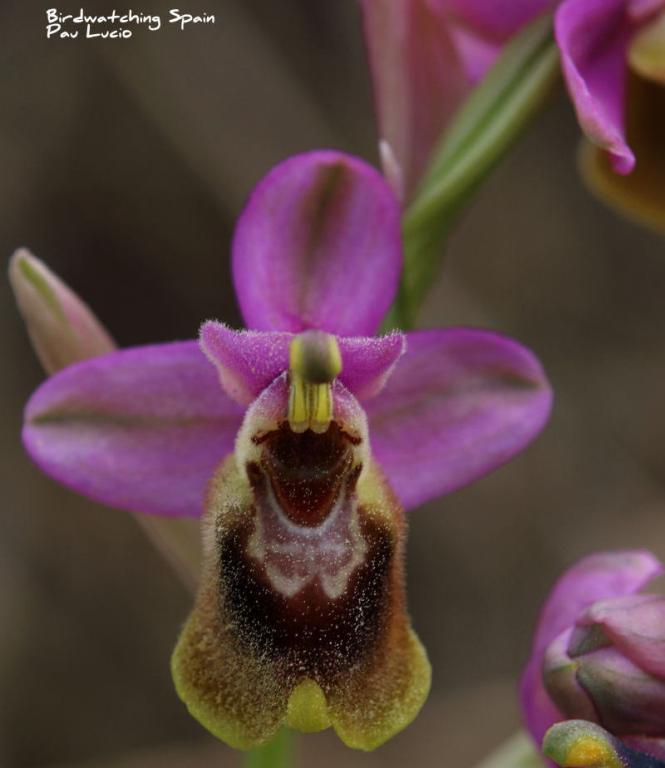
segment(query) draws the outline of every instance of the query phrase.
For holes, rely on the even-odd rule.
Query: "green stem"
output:
[[[293,732],[286,728],[282,728],[274,738],[268,743],[247,753],[243,762],[243,768],[291,768],[294,764],[294,736]]]
[[[525,733],[520,731],[501,744],[497,749],[475,766],[475,768],[544,768],[544,760],[536,750],[532,741]]]
[[[547,98],[559,76],[559,61],[558,50],[553,39],[551,17],[545,16],[534,21],[512,40],[479,86],[473,89],[466,102],[446,130],[432,156],[430,166],[403,217],[404,267],[400,292],[390,315],[390,325],[405,329],[414,326],[417,312],[438,273],[447,237],[458,217],[487,175],[503,157]]]
[[[558,75],[558,50],[552,38],[551,18],[546,17],[537,20],[511,42],[481,85],[472,94],[445,135],[443,142],[435,153],[431,167],[416,198],[406,213],[404,226],[406,231],[419,229],[438,217],[440,213],[469,189],[498,161],[548,95]]]

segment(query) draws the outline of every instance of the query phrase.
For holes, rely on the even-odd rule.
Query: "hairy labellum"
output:
[[[427,695],[431,671],[423,649],[411,628],[405,609],[403,562],[405,524],[402,510],[370,455],[364,413],[353,396],[338,382],[331,386],[335,417],[325,432],[295,432],[284,417],[288,391],[286,375],[276,380],[249,409],[233,455],[221,466],[212,482],[204,525],[205,571],[197,601],[174,655],[173,668],[178,691],[194,715],[215,734],[235,747],[248,748],[269,739],[284,722],[305,732],[333,726],[347,745],[370,750],[412,721]]]

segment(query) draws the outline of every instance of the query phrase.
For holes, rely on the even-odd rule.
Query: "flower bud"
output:
[[[112,351],[114,347],[111,337],[85,303],[63,282],[40,261],[24,248],[14,252],[10,262],[9,277],[17,303],[24,320],[35,351],[44,369],[51,374],[75,362]]]
[[[543,680],[551,699],[566,717],[594,720],[620,738],[637,736],[660,739],[665,738],[665,618],[665,598],[655,595],[636,595],[598,602],[588,608],[578,617],[574,627],[560,634],[547,648],[543,661]]]
[[[19,309],[23,317],[35,352],[44,370],[51,375],[71,364],[111,352],[116,348],[112,338],[88,306],[56,275],[40,260],[36,258],[26,249],[19,249],[11,257],[9,269],[9,277]],[[200,561],[198,523],[192,520],[140,514],[136,519],[158,551],[162,553],[190,589],[195,587]]]

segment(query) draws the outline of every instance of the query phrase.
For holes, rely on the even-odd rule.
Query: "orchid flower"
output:
[[[647,551],[621,551],[597,554],[582,559],[561,577],[545,602],[534,639],[532,654],[521,681],[521,701],[525,723],[537,744],[553,724],[566,718],[595,722],[609,732],[627,762],[618,762],[617,766],[661,765],[656,761],[639,763],[639,755],[665,760],[665,597],[639,592],[665,570],[663,564]],[[554,756],[569,752],[572,744],[567,737],[562,741],[549,738]],[[579,754],[583,752],[578,738],[583,731],[572,729]],[[582,762],[570,762],[570,756],[561,765],[587,765]],[[596,729],[588,738],[595,739],[602,729]],[[612,765],[609,760],[588,765]]]
[[[308,732],[332,726],[348,746],[371,750],[412,721],[429,693],[430,665],[406,613],[403,561],[407,510],[480,477],[514,456],[540,431],[549,413],[552,395],[540,364],[530,352],[512,340],[478,329],[446,329],[373,337],[395,295],[402,265],[399,203],[380,174],[360,160],[331,150],[298,155],[278,165],[258,184],[238,222],[232,248],[233,275],[240,308],[250,330],[238,332],[212,320],[203,324],[199,343],[188,341],[125,349],[73,364],[47,380],[28,401],[23,438],[32,459],[52,478],[109,506],[156,515],[202,517],[203,561],[198,597],[175,650],[172,667],[176,688],[192,714],[217,737],[240,749],[267,742],[283,724]]]

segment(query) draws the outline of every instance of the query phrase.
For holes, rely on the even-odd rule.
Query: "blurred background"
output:
[[[515,336],[539,353],[558,394],[552,420],[541,439],[516,461],[473,486],[412,513],[409,549],[409,608],[434,665],[433,695],[415,724],[369,756],[349,752],[329,733],[300,739],[302,764],[363,766],[471,766],[519,725],[515,688],[542,597],[562,568],[584,553],[607,547],[648,546],[665,557],[665,305],[665,241],[618,218],[589,196],[575,173],[578,132],[570,106],[560,92],[485,187],[457,229],[447,253],[445,270],[422,314],[422,325],[470,324],[488,326]],[[136,33],[130,41],[45,40],[45,5],[29,0],[5,0],[0,7],[0,210],[0,247],[5,260],[17,246],[28,246],[88,301],[122,346],[193,337],[206,317],[241,325],[229,274],[229,243],[234,221],[251,186],[278,160],[309,148],[334,146],[377,162],[371,98],[355,0],[212,0],[186,11],[215,13],[216,25]],[[5,768],[59,767],[182,768],[237,764],[237,757],[206,734],[187,714],[172,689],[167,660],[191,599],[129,514],[103,509],[55,485],[28,462],[19,443],[22,406],[42,377],[4,279],[0,286],[3,355],[1,456],[3,488],[0,516],[0,767]],[[171,5],[146,1],[135,11],[166,13]],[[113,5],[86,0],[86,12],[109,12]]]

